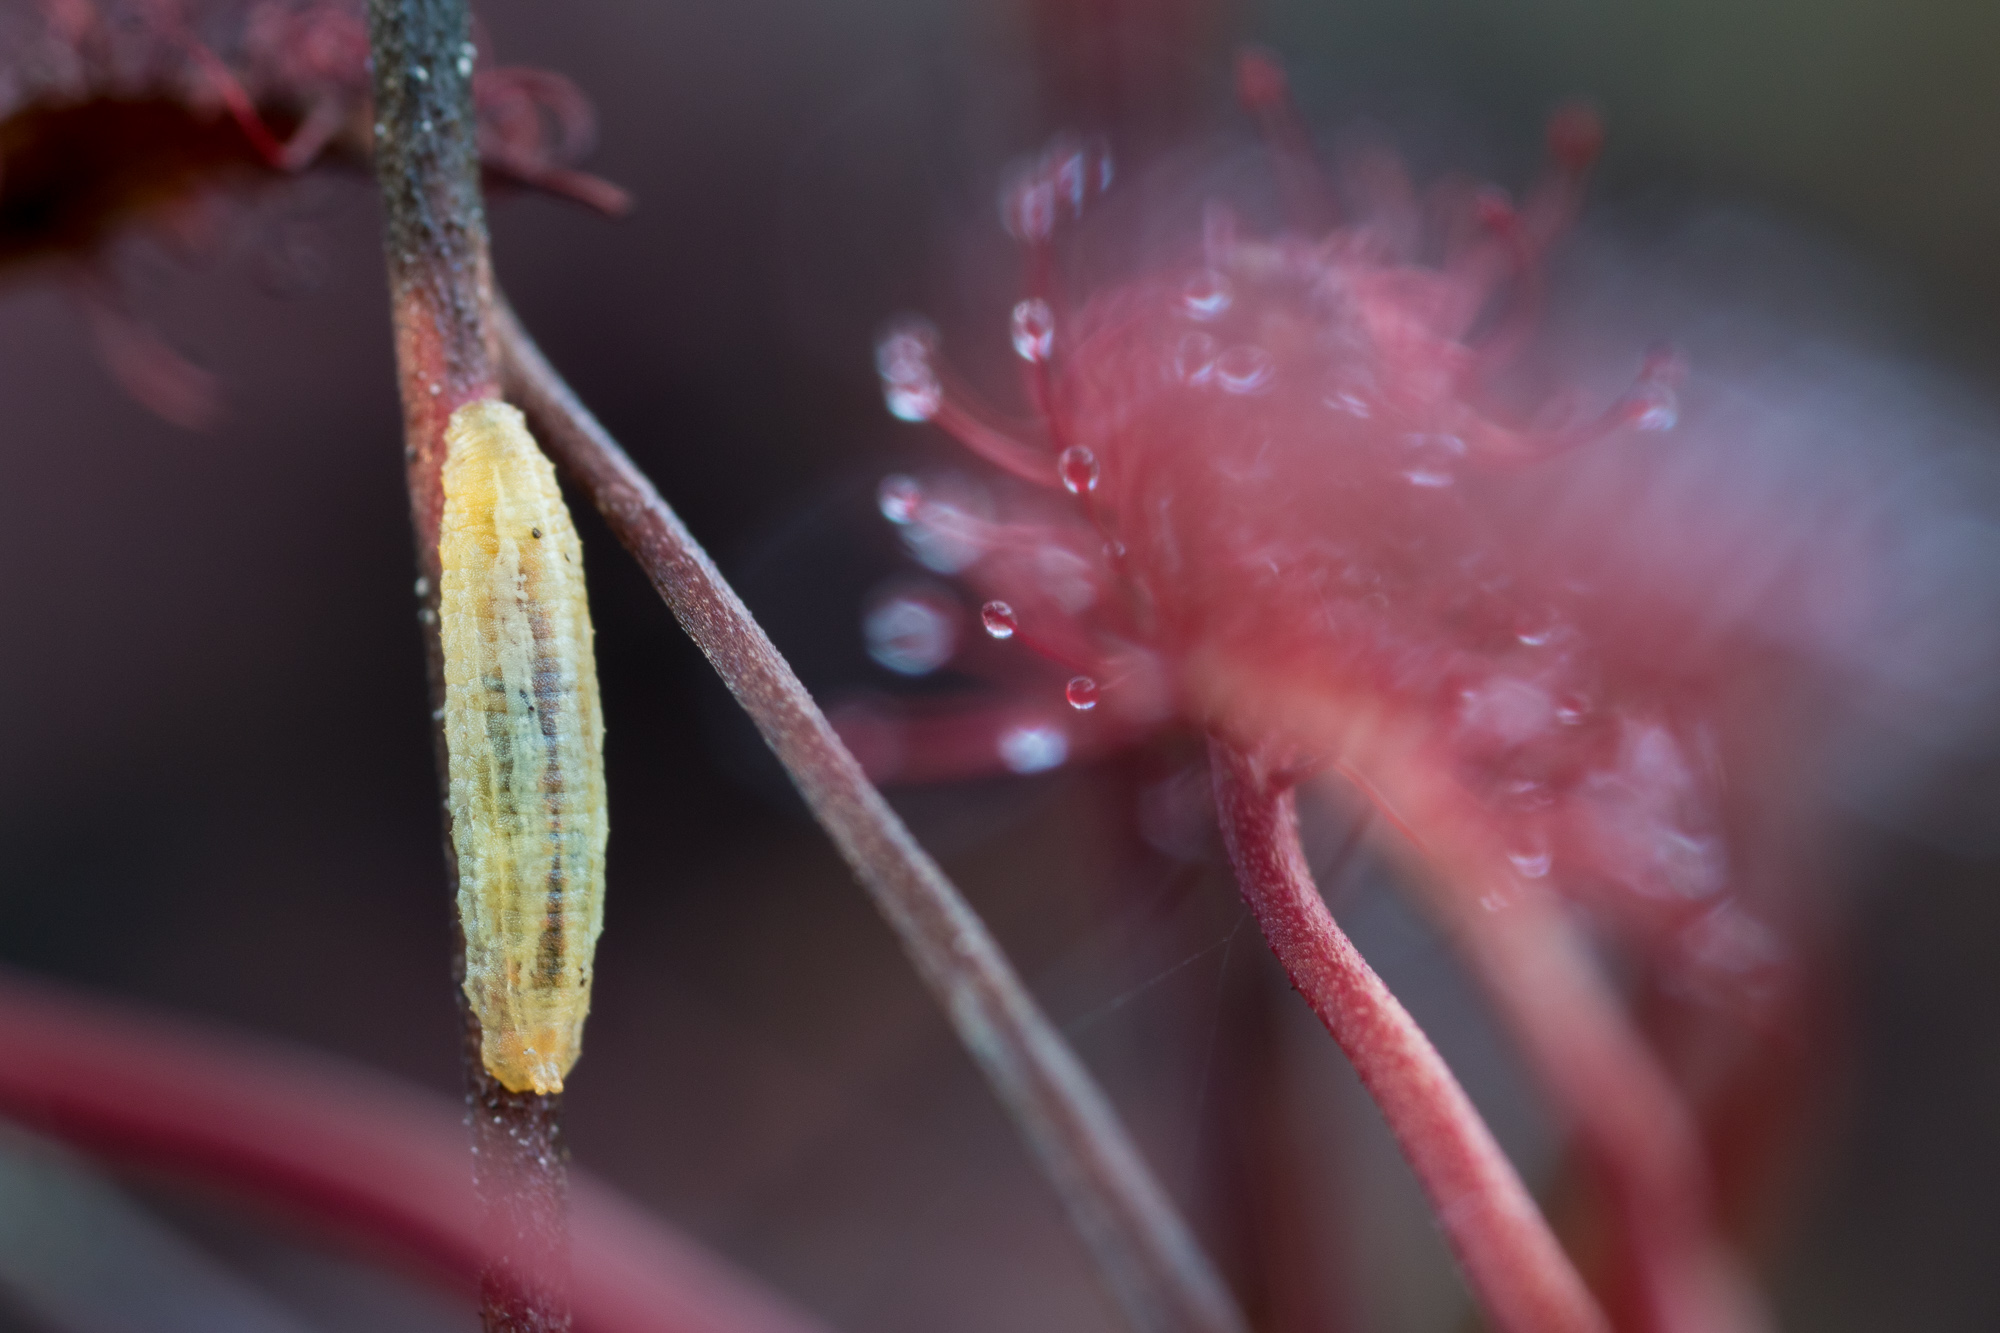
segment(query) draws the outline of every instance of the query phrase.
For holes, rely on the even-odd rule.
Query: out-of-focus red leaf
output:
[[[0,973],[0,1115],[95,1154],[222,1188],[257,1205],[291,1214],[470,1294],[488,1248],[467,1165],[467,1136],[460,1107],[360,1068],[76,995],[14,973]],[[591,1333],[823,1333],[822,1326],[603,1185],[580,1174],[572,1176],[572,1287],[577,1329]]]

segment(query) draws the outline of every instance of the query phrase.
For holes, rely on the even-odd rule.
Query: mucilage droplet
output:
[[[1073,445],[1063,451],[1058,460],[1058,470],[1064,488],[1072,494],[1085,494],[1095,491],[1099,483],[1100,471],[1096,456],[1087,446]]]
[[[1015,305],[1011,319],[1012,344],[1017,354],[1026,362],[1037,364],[1047,361],[1052,351],[1055,329],[1054,315],[1047,302],[1039,298],[1029,298]]]
[[[1068,742],[1062,730],[1046,725],[1012,727],[1000,735],[996,748],[999,757],[1010,772],[1023,775],[1047,771],[1063,764],[1068,756]]]
[[[891,474],[883,479],[878,488],[877,497],[878,509],[886,520],[899,526],[906,525],[915,520],[923,500],[922,486],[913,478],[904,474]]]
[[[988,635],[996,640],[1010,639],[1018,630],[1018,621],[1015,613],[1009,604],[1003,601],[995,600],[986,603],[981,609],[981,623]]]
[[[943,401],[942,387],[932,363],[937,341],[934,330],[921,321],[904,321],[893,328],[878,342],[876,360],[887,407],[894,416],[909,422],[927,422],[936,415]]]

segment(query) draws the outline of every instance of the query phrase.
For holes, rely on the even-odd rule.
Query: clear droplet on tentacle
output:
[[[1114,165],[1108,146],[1100,141],[1080,143],[1064,139],[1051,146],[1048,161],[1057,196],[1070,207],[1072,218],[1080,218],[1086,203],[1091,197],[1107,191],[1114,176]]]
[[[1514,621],[1514,637],[1520,644],[1530,647],[1543,647],[1562,639],[1566,633],[1566,626],[1553,610],[1543,607],[1524,610],[1517,614]]]
[[[900,419],[913,422],[928,421],[936,415],[943,402],[943,390],[933,364],[938,341],[935,329],[925,321],[909,319],[897,323],[886,332],[877,344],[876,362],[889,412]]]
[[[1055,327],[1054,315],[1047,302],[1039,298],[1031,298],[1018,303],[1013,310],[1011,326],[1013,346],[1019,356],[1031,364],[1047,362],[1052,350]]]
[[[1465,456],[1466,447],[1462,439],[1454,435],[1413,433],[1406,437],[1405,443],[1409,451],[1407,468],[1402,475],[1411,485],[1431,489],[1451,487],[1456,479],[1456,468]]]
[[[1231,308],[1234,298],[1233,287],[1224,275],[1213,270],[1203,270],[1188,279],[1183,286],[1181,301],[1183,311],[1190,318],[1204,322],[1219,318]]]
[[[883,479],[878,488],[877,501],[880,512],[891,523],[901,526],[914,522],[924,498],[921,486],[914,478],[904,474],[891,474]]]
[[[1245,344],[1229,348],[1215,362],[1215,379],[1225,393],[1236,395],[1256,394],[1270,387],[1276,375],[1275,363],[1269,353],[1259,346]]]
[[[1065,689],[1065,697],[1070,706],[1079,711],[1089,711],[1097,705],[1100,691],[1097,682],[1089,676],[1079,675],[1070,680]]]
[[[1371,418],[1372,411],[1366,398],[1351,389],[1340,389],[1328,395],[1323,400],[1326,406],[1350,416],[1361,419]]]
[[[960,573],[984,554],[986,548],[976,531],[969,529],[966,523],[966,512],[960,504],[927,498],[914,520],[901,526],[899,532],[904,547],[917,562],[935,573],[950,575]]]
[[[986,602],[981,611],[981,622],[988,635],[997,641],[1011,638],[1019,628],[1016,614],[1008,603],[998,600]]]
[[[1527,879],[1539,879],[1547,877],[1553,864],[1553,854],[1547,844],[1537,839],[1508,851],[1508,860],[1518,874]]]
[[[1579,691],[1570,691],[1558,696],[1555,715],[1559,723],[1568,726],[1581,725],[1589,716],[1594,703],[1589,696]]]
[[[1100,477],[1100,468],[1093,451],[1082,445],[1073,445],[1063,451],[1058,460],[1059,475],[1065,489],[1074,494],[1085,494],[1096,490]]]
[[[912,677],[928,675],[949,661],[957,644],[951,615],[942,607],[920,597],[900,596],[885,600],[869,611],[864,620],[864,633],[870,657],[882,666],[898,674]]]
[[[1659,384],[1646,384],[1633,391],[1629,406],[1635,428],[1643,431],[1662,432],[1672,430],[1678,423],[1678,396],[1673,389]]]
[[[1216,372],[1216,364],[1221,348],[1215,339],[1204,333],[1189,333],[1180,340],[1172,365],[1174,379],[1193,388],[1210,383]]]
[[[1678,423],[1680,401],[1676,388],[1686,373],[1686,361],[1673,350],[1657,350],[1647,356],[1639,381],[1627,395],[1623,405],[1624,415],[1636,429],[1652,432],[1671,431]]]
[[[1043,772],[1060,766],[1068,758],[1068,740],[1061,730],[1049,725],[1013,726],[998,737],[996,749],[1001,762],[1012,772],[1020,774]]]
[[[1036,245],[1049,239],[1064,209],[1072,220],[1081,218],[1088,201],[1108,190],[1114,175],[1114,165],[1108,147],[1100,141],[1081,141],[1069,136],[1059,137],[1036,159],[1017,169],[1000,195],[1000,209],[1004,228],[1016,239]]]
[[[1046,241],[1053,231],[1057,204],[1054,184],[1036,163],[1021,171],[1000,193],[1000,210],[1004,228],[1015,240],[1032,244]]]

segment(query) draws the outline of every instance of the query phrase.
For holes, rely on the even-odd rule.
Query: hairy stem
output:
[[[1588,1168],[1604,1184],[1616,1224],[1608,1230],[1618,1247],[1610,1272],[1619,1279],[1606,1288],[1622,1328],[1637,1333],[1763,1333],[1770,1324],[1748,1276],[1716,1232],[1707,1158],[1692,1113],[1601,972],[1588,944],[1549,885],[1512,869],[1504,851],[1451,785],[1424,777],[1424,768],[1384,766],[1382,784],[1361,783],[1364,792],[1404,830],[1423,865],[1412,878],[1424,905],[1464,956],[1557,1112],[1569,1122]]]
[[[888,922],[1033,1150],[1134,1327],[1150,1333],[1240,1333],[1246,1322],[1091,1078],[1026,991],[982,922],[865,777],[809,694],[708,556],[644,476],[568,388],[503,305],[496,319],[508,395],[525,410],[547,450],[591,499],[753,721]]]
[[[1295,798],[1289,785],[1272,781],[1251,759],[1218,740],[1210,746],[1222,829],[1243,894],[1290,979],[1342,1048],[1390,1126],[1429,1199],[1472,1290],[1494,1325],[1504,1333],[1606,1333],[1607,1323],[1511,1164],[1429,1040],[1335,923],[1308,870],[1299,840]]]
[[[1708,1170],[1694,1121],[1679,1093],[1598,973],[1584,943],[1549,889],[1511,877],[1481,885],[1467,874],[1450,874],[1429,885],[1429,897],[1560,1111],[1570,1120],[1589,1163],[1608,1188],[1629,1270],[1635,1281],[1633,1324],[1642,1333],[1760,1333],[1768,1326],[1748,1280],[1720,1242],[1713,1223]]]
[[[441,717],[444,700],[442,647],[436,627],[445,425],[460,405],[500,396],[493,342],[491,266],[480,191],[471,80],[473,49],[465,0],[371,0],[369,14],[376,122],[375,156],[386,221],[386,256],[405,429],[406,476],[417,549],[427,663],[433,714]],[[488,1073],[482,1060],[480,1027],[460,984],[456,991],[464,1028],[463,1057],[473,1143],[473,1172],[491,1233],[481,1291],[482,1320],[488,1333],[558,1333],[569,1328],[566,1158],[560,1136],[560,1098],[510,1092]],[[448,815],[444,821],[448,875],[455,891],[457,868]],[[442,796],[447,766],[442,728],[433,735]],[[463,936],[456,947],[453,982],[463,983]]]
[[[0,968],[0,1116],[98,1155],[225,1189],[277,1213],[301,1219],[458,1292],[476,1287],[492,1266],[491,1233],[465,1171],[462,1113],[448,1101],[406,1088],[366,1069],[68,993]],[[575,1292],[577,1320],[593,1333],[825,1333],[821,1327],[721,1260],[585,1177],[576,1182],[573,1223],[577,1237]]]

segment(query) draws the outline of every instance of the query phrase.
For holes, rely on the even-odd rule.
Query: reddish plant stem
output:
[[[1248,757],[1217,740],[1211,748],[1220,821],[1242,893],[1291,980],[1339,1044],[1385,1117],[1427,1195],[1476,1298],[1501,1333],[1605,1333],[1608,1325],[1517,1174],[1432,1044],[1335,923],[1307,868],[1299,839],[1295,799],[1290,785],[1274,782]]]
[[[450,1103],[396,1084],[368,1070],[86,998],[0,970],[0,1115],[93,1153],[215,1186],[326,1229],[456,1291],[472,1291],[491,1267],[491,1235],[465,1169],[462,1113]],[[601,1185],[582,1177],[574,1187],[576,1319],[585,1333],[823,1333],[821,1326]]]
[[[1034,1152],[1133,1327],[1151,1333],[1242,1333],[1246,1321],[1101,1093],[1023,986],[983,923],[865,777],[812,698],[709,557],[650,483],[570,390],[502,304],[496,315],[507,394],[526,411],[544,447],[591,499],[750,717],[891,927]]]
[[[1717,1235],[1710,1193],[1710,1169],[1692,1116],[1679,1091],[1608,984],[1560,899],[1546,884],[1512,870],[1504,851],[1450,785],[1425,776],[1427,767],[1384,765],[1381,786],[1348,775],[1406,836],[1423,863],[1412,879],[1427,906],[1467,960],[1559,1114],[1570,1122],[1593,1175],[1604,1183],[1615,1220],[1616,1263],[1619,1326],[1637,1333],[1762,1333],[1770,1325],[1749,1279]]]
[[[1720,1243],[1713,1224],[1708,1166],[1694,1121],[1676,1088],[1601,977],[1585,945],[1552,892],[1510,874],[1482,883],[1467,870],[1429,881],[1429,897],[1559,1110],[1573,1125],[1583,1151],[1609,1193],[1625,1270],[1633,1277],[1629,1325],[1640,1333],[1761,1333],[1769,1325],[1737,1261]]]
[[[493,341],[491,265],[478,178],[470,18],[464,0],[370,0],[369,15],[376,122],[375,156],[386,221],[386,256],[405,428],[406,475],[417,550],[427,666],[434,716],[441,717],[444,700],[442,648],[436,626],[440,576],[438,546],[445,425],[459,406],[500,396]],[[566,1157],[560,1134],[560,1098],[510,1092],[488,1073],[480,1056],[480,1027],[463,992],[463,938],[458,939],[452,973],[464,1029],[463,1056],[473,1148],[473,1174],[492,1234],[481,1289],[482,1318],[488,1333],[559,1333],[568,1327]],[[432,728],[442,806],[447,765],[441,724]],[[457,860],[445,814],[446,869],[455,898]]]

